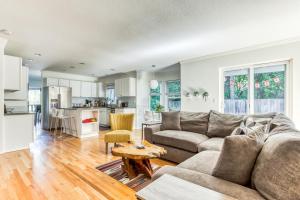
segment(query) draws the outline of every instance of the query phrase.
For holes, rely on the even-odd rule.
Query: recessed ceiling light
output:
[[[85,63],[83,62],[78,63],[81,65],[85,65]]]
[[[34,60],[32,59],[27,59],[27,61],[32,62]]]
[[[75,66],[71,66],[68,68],[75,69]]]
[[[42,56],[42,54],[40,53],[36,53],[33,55],[38,56]]]
[[[0,32],[1,34],[8,35],[6,36],[12,35],[12,32],[6,29],[1,29]]]

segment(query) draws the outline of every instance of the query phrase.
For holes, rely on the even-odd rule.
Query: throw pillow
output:
[[[180,112],[180,121],[181,129],[184,131],[188,131],[198,133],[206,134],[207,132],[208,127],[209,113],[199,112]]]
[[[298,131],[295,127],[294,123],[286,116],[283,114],[278,114],[271,120],[270,125],[270,135],[279,134],[277,133],[292,132],[296,132]]]
[[[257,126],[250,132],[246,135],[235,135],[229,136],[225,138],[221,153],[216,165],[213,170],[212,175],[241,185],[246,185],[250,182],[251,173],[255,163],[257,157],[264,143],[264,126]]]
[[[162,123],[161,130],[181,130],[180,123],[180,112],[162,112]]]
[[[241,116],[234,115],[228,114],[223,114],[216,111],[211,111],[210,114],[208,128],[207,136],[212,137],[224,137],[228,136],[232,133],[234,129],[240,126],[243,121],[243,117]]]
[[[246,120],[246,127],[250,127],[254,126],[259,123],[260,124],[265,125],[269,124],[272,119],[273,118],[260,118],[252,117],[248,117]]]

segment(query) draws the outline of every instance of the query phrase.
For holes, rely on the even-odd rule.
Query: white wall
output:
[[[209,58],[202,58],[181,62],[181,81],[182,91],[187,90],[190,88],[203,88],[208,91],[210,96],[207,102],[203,101],[202,98],[196,99],[195,98],[189,99],[182,94],[182,110],[189,111],[208,111],[211,109],[219,110],[219,69],[223,67],[227,67],[263,63],[273,61],[285,60],[292,59],[292,73],[291,80],[292,86],[291,91],[291,104],[292,108],[291,117],[297,125],[297,127],[300,127],[300,94],[299,90],[300,86],[300,42],[292,42],[294,43],[276,45],[276,46],[260,48],[260,49],[228,53],[227,55],[222,55]]]
[[[7,40],[0,37],[0,153],[3,152],[4,148],[4,76],[3,78],[4,74],[3,69],[4,69],[3,65],[4,49],[7,42]]]

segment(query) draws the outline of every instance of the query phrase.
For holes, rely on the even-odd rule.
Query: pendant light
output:
[[[158,79],[157,81],[155,78],[155,72],[153,72],[154,74],[154,79],[150,81],[150,88],[153,90],[157,89],[159,85]],[[152,65],[152,68],[155,68],[155,65]]]

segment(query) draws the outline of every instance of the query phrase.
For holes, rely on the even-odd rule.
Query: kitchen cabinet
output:
[[[28,79],[29,73],[29,69],[26,67],[22,67],[21,85],[21,89],[18,91],[5,91],[5,99],[8,100],[28,100],[28,89],[29,77]]]
[[[47,78],[44,78],[43,81],[43,85],[44,87],[51,86],[59,86],[59,79],[55,78],[49,78],[51,77]]]
[[[81,81],[71,80],[70,81],[70,86],[72,89],[72,97],[81,97]]]
[[[35,141],[34,140],[34,115],[32,114],[19,114],[15,115],[13,114],[4,116],[4,139],[3,144],[4,142],[4,152],[8,152],[13,151],[24,149],[28,149],[30,144]]]
[[[92,93],[92,82],[88,82],[82,81],[81,84],[81,97],[91,97]]]
[[[91,97],[95,97],[93,98],[98,97],[97,84],[98,83],[91,83]]]
[[[101,97],[99,98],[104,97],[105,97],[105,93],[103,83],[102,82],[98,82],[97,84],[98,86],[97,90],[98,88],[98,97]]]
[[[59,79],[59,86],[64,87],[70,87],[70,80],[64,79]]]
[[[127,78],[119,79],[115,80],[115,92],[117,97],[123,97],[136,96],[136,79],[131,77]]]
[[[8,90],[15,91],[21,90],[22,85],[22,58],[11,56],[5,55],[4,58],[4,90]]]

